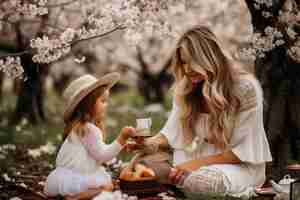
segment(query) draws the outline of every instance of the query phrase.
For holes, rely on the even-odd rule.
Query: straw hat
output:
[[[116,72],[115,72],[104,75],[103,77],[102,77],[98,79],[95,77],[91,75],[84,75],[72,81],[69,85],[64,91],[63,93],[63,97],[66,103],[66,106],[64,112],[64,121],[67,121],[71,116],[78,104],[89,94],[94,90],[102,86],[106,86],[105,90],[109,89],[120,80],[120,74]]]

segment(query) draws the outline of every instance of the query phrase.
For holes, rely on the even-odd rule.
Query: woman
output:
[[[215,35],[205,25],[189,29],[180,39],[173,57],[172,71],[175,77],[175,85],[173,107],[168,120],[159,134],[144,141],[146,146],[154,151],[161,147],[169,146],[174,149],[173,158],[173,163],[175,167],[169,174],[170,181],[175,184],[180,185],[187,194],[212,193],[225,194],[240,197],[251,197],[254,188],[263,184],[265,180],[265,163],[272,160],[267,139],[263,126],[263,98],[262,91],[258,82],[253,76],[235,67],[225,55],[220,46]]]

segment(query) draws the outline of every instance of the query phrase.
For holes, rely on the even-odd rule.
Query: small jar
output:
[[[296,180],[292,178],[291,177],[288,173],[288,175],[286,175],[283,177],[284,178],[280,180],[278,184],[281,186],[284,191],[284,192],[289,193],[290,193],[290,189],[291,183],[292,183]]]

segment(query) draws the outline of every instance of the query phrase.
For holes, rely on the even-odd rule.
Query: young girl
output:
[[[104,143],[106,133],[103,122],[107,104],[107,100],[109,96],[109,89],[119,80],[120,76],[118,73],[110,73],[98,79],[90,75],[85,75],[73,81],[65,90],[63,96],[66,101],[66,105],[64,113],[65,131],[64,129],[65,140],[59,151],[56,160],[56,169],[48,176],[44,190],[46,194],[50,196],[61,195],[69,197],[73,199],[81,199],[90,198],[102,191],[102,189],[111,189],[112,180],[110,176],[105,170],[102,164],[118,155],[126,141],[129,137],[135,133],[135,129],[131,127],[124,127],[117,139],[112,143],[108,145]]]
[[[145,146],[150,149],[157,150],[159,146],[169,146],[174,149],[173,160],[174,169],[169,174],[170,181],[182,187],[186,194],[193,194],[212,193],[225,194],[239,197],[244,196],[249,197],[253,194],[254,188],[263,184],[265,180],[265,163],[272,160],[263,124],[263,98],[262,91],[258,82],[253,76],[239,69],[226,57],[215,35],[206,26],[198,26],[187,31],[180,39],[173,57],[173,73],[175,77],[175,91],[172,111],[167,122],[158,135],[145,140]]]

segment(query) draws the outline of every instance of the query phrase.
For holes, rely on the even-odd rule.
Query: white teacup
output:
[[[136,119],[136,124],[137,136],[151,136],[151,131],[150,131],[152,123],[152,122],[151,118],[138,118],[140,119]]]

